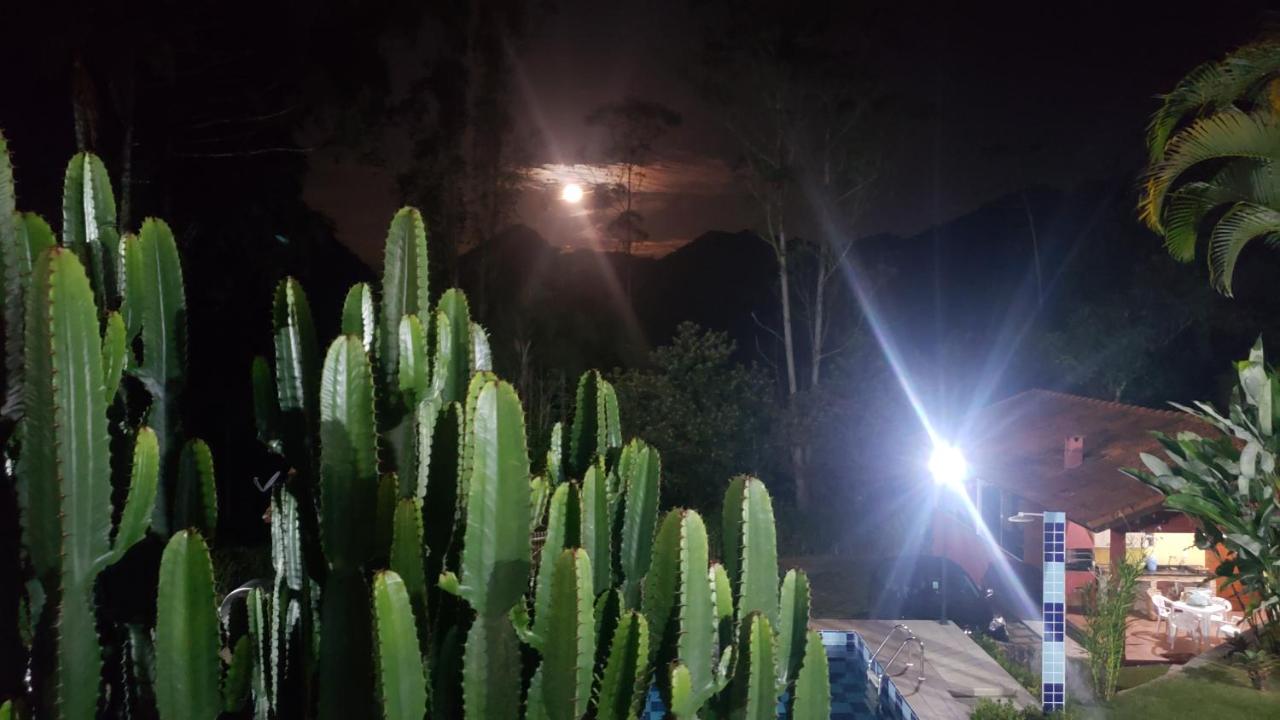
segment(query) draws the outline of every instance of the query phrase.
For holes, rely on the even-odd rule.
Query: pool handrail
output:
[[[924,671],[925,647],[923,643],[906,624],[897,623],[885,637],[872,655],[868,663],[868,675],[872,678],[877,690],[891,666],[906,645],[912,642],[916,643],[920,650],[920,672],[916,682],[923,682],[925,678]],[[907,636],[899,645],[887,663],[881,668],[881,672],[877,675],[872,672],[875,666],[875,659],[888,643],[899,631],[905,632]],[[904,671],[914,666],[914,663],[906,663],[903,668]]]

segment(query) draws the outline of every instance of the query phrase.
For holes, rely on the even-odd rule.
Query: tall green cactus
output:
[[[542,672],[542,697],[547,717],[553,720],[574,720],[584,715],[591,697],[596,640],[594,633],[593,602],[591,561],[585,551],[565,549],[556,559],[546,636],[540,639],[543,657]]]
[[[639,608],[643,577],[650,564],[652,545],[657,519],[661,465],[659,453],[641,440],[632,440],[623,451],[619,465],[625,495],[621,539],[616,545],[620,548],[624,598],[628,608]]]
[[[126,328],[136,328],[142,339],[142,355],[131,371],[151,396],[147,414],[148,424],[155,428],[160,442],[162,473],[153,525],[163,536],[173,532],[173,498],[176,492],[178,459],[180,446],[178,401],[185,383],[186,359],[185,317],[187,313],[181,266],[173,233],[162,220],[147,218],[138,235],[125,237],[123,253],[125,263],[123,312]]]
[[[318,343],[309,302],[301,285],[292,278],[287,278],[277,286],[272,306],[275,358],[275,386],[280,427],[270,434],[280,439],[286,459],[310,482],[315,482],[313,471],[318,450],[320,377],[321,367]],[[259,422],[269,422],[271,415],[267,413]]]
[[[809,619],[810,601],[810,590],[807,577],[803,571],[793,569],[788,571],[783,581],[780,594],[780,614],[777,627],[778,641],[778,680],[784,685],[794,681],[804,659],[807,628]]]
[[[480,384],[468,424],[470,469],[467,486],[467,508],[460,580],[449,572],[440,582],[466,601],[479,615],[489,617],[504,616],[520,599],[530,567],[530,548],[527,533],[529,510],[529,467],[521,405],[514,389],[507,383],[491,379]]]
[[[467,720],[514,720],[519,712],[520,678],[520,650],[515,631],[507,617],[480,616],[475,618],[467,633],[462,665],[463,717]]]
[[[828,720],[831,715],[831,689],[827,656],[821,638],[817,632],[809,631],[806,636],[803,663],[796,682],[790,717],[794,720]]]
[[[101,309],[115,301],[118,293],[117,266],[119,237],[116,225],[116,206],[106,169],[100,158],[90,153],[81,152],[76,154],[69,163],[65,174],[63,204],[63,243],[78,255],[90,274],[96,302]]]
[[[612,541],[614,515],[611,511],[608,477],[603,462],[598,462],[587,469],[582,484],[581,543],[593,560],[594,587],[611,587]]]
[[[52,624],[57,658],[48,715],[63,718],[90,718],[96,713],[102,659],[92,602],[95,578],[106,566],[116,561],[145,534],[149,518],[140,505],[150,506],[154,498],[158,463],[156,435],[144,427],[135,438],[134,473],[114,543],[111,539],[112,520],[110,467],[102,341],[99,335],[98,315],[87,274],[73,252],[54,246],[40,254],[33,271],[25,324],[25,420],[23,424],[23,449],[18,468],[20,498],[23,506],[23,538],[47,602],[57,604],[44,610],[57,616]]]
[[[368,672],[370,617],[363,568],[376,552],[374,532],[379,481],[372,370],[359,336],[341,336],[331,344],[323,367],[320,398],[320,538],[330,572],[323,589],[320,658],[321,717],[340,717],[367,712],[372,690]]]
[[[310,696],[310,674],[314,660],[314,623],[316,592],[314,585],[306,576],[303,549],[302,514],[299,501],[286,485],[273,491],[271,510],[271,546],[274,577],[270,599],[270,627],[264,629],[271,647],[270,690],[270,705],[279,717],[307,716]]]
[[[566,484],[557,487],[550,502],[547,528],[542,550],[542,557],[535,580],[534,633],[540,636],[547,635],[546,624],[549,620],[552,600],[552,581],[556,565],[555,559],[562,550],[579,547],[581,505],[576,485]]]
[[[760,611],[773,623],[777,623],[778,609],[778,569],[776,535],[771,501],[764,485],[758,479],[740,475],[732,480],[726,494],[723,510],[723,540],[725,548],[725,565],[735,592],[737,616],[740,622],[751,612]]]
[[[608,656],[601,682],[596,716],[601,720],[624,720],[638,716],[644,696],[647,691],[650,673],[649,656],[649,632],[645,616],[632,610],[621,617],[610,641]]]
[[[715,618],[715,603],[709,571],[707,536],[704,523],[696,511],[674,510],[666,514],[655,541],[653,562],[646,579],[644,595],[644,612],[653,636],[651,652],[655,657],[657,667],[665,668],[678,661],[681,668],[678,679],[688,683],[691,695],[682,696],[681,706],[691,702],[699,706],[724,687],[730,654],[720,655]],[[669,707],[675,709],[676,676],[659,673],[659,687]]]
[[[0,133],[0,268],[5,300],[3,318],[5,329],[6,346],[4,364],[6,393],[0,400],[0,415],[15,421],[21,417],[24,334],[23,330],[25,299],[35,261],[42,250],[56,243],[48,225],[36,215],[17,213],[11,160],[6,139]]]
[[[465,430],[461,403],[453,402],[437,410],[430,402],[420,404],[418,411],[419,460],[417,496],[423,498],[424,540],[430,551],[427,556],[426,579],[432,584],[449,565],[455,562],[461,547],[461,513],[459,507],[461,492],[461,464],[462,436]]]
[[[622,437],[616,393],[610,383],[597,371],[589,371],[580,378],[577,388],[574,419],[571,428],[567,471],[575,477],[581,477],[598,457],[611,463],[614,459],[611,454],[622,447]]]
[[[417,640],[418,633],[408,591],[403,580],[394,571],[382,571],[375,576],[372,604],[377,644],[377,671],[383,720],[422,720],[427,710],[427,688],[425,671]]]
[[[426,231],[420,213],[415,209],[406,207],[396,213],[389,226],[385,248],[383,292],[378,344],[378,359],[388,387],[395,387],[398,378],[400,353],[399,334],[402,317],[409,315],[421,316],[429,310],[427,251]]]
[[[552,487],[565,481],[564,462],[565,456],[563,442],[563,426],[562,422],[555,422],[550,435],[545,463],[545,475]]]
[[[113,402],[118,392],[128,357],[126,329],[121,314],[115,310],[107,315],[103,337],[104,397],[108,405]]]
[[[473,370],[472,356],[473,348],[471,336],[472,326],[466,297],[458,289],[450,289],[443,294],[438,303],[434,321],[435,331],[433,338],[434,348],[433,386],[443,402],[464,401]]]
[[[367,283],[358,283],[350,289],[344,301],[342,310],[341,327],[342,334],[359,336],[366,353],[373,353],[377,323],[375,304],[372,291]]]
[[[401,317],[398,333],[398,370],[396,383],[390,390],[395,397],[398,408],[393,416],[384,411],[383,426],[395,423],[385,432],[394,462],[393,467],[401,479],[399,490],[400,497],[411,497],[416,494],[418,455],[418,443],[416,409],[420,402],[428,399],[430,390],[429,381],[430,361],[428,356],[425,330],[415,314]]]
[[[465,475],[466,518],[461,559],[461,579],[449,571],[440,578],[441,587],[465,600],[477,615],[467,636],[463,673],[465,714],[468,719],[512,717],[518,704],[518,652],[515,631],[506,615],[521,598],[530,568],[528,527],[530,507],[529,466],[521,404],[512,386],[482,374],[476,376],[469,394],[463,468]]]
[[[25,305],[36,261],[43,251],[56,244],[53,232],[45,221],[38,216],[30,213],[19,214],[11,230],[0,224],[4,234],[0,239],[3,243],[4,283],[6,300],[4,314],[6,333],[6,393],[3,403],[3,415],[12,420],[20,419],[23,415],[25,363]]]
[[[375,550],[370,529],[373,525],[379,476],[377,462],[377,436],[374,415],[373,380],[368,358],[357,336],[342,336],[331,344],[324,363],[320,403],[320,481],[321,537],[326,559],[334,572],[357,571]]]
[[[168,542],[161,561],[157,605],[156,638],[156,698],[162,720],[215,720],[222,709],[219,650],[220,640],[214,599],[212,566],[206,545],[198,532],[184,530],[177,533]]]
[[[208,445],[201,439],[191,439],[184,445],[180,454],[176,490],[173,500],[173,511],[174,525],[178,528],[195,528],[211,540],[215,537],[217,522],[217,506],[213,458]]]
[[[737,720],[764,720],[776,717],[779,689],[776,678],[774,635],[768,618],[760,611],[753,611],[740,623],[739,656],[727,695],[728,717]]]
[[[422,509],[421,501],[415,498],[407,498],[397,501],[393,523],[393,537],[389,559],[390,570],[395,572],[401,583],[406,589],[415,617],[415,625],[419,632],[424,635],[427,628],[427,587],[425,569]]]

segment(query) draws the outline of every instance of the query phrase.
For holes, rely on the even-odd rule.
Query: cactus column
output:
[[[93,605],[94,580],[104,567],[115,562],[145,534],[155,493],[158,462],[157,435],[144,427],[137,432],[129,494],[113,542],[109,442],[106,411],[106,375],[96,307],[88,277],[74,253],[55,246],[44,251],[35,263],[25,325],[25,418],[19,490],[24,509],[23,534],[38,579],[46,595],[40,634],[53,633],[51,648],[55,654],[49,677],[37,677],[45,713],[56,718],[87,719],[96,716],[102,663]],[[51,642],[46,635],[38,644]]]

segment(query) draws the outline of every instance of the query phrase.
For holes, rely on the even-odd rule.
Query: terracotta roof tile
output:
[[[1216,432],[1200,420],[1179,411],[1148,408],[1034,388],[992,405],[980,412],[967,448],[976,477],[1015,493],[1050,510],[1065,510],[1069,519],[1097,532],[1153,512],[1163,504],[1161,494],[1122,474],[1120,468],[1140,466],[1140,452],[1159,454],[1161,449],[1150,433],[1157,430],[1170,434],[1189,430],[1205,436]],[[1064,469],[1064,443],[1068,436],[1084,435],[1083,462],[1076,468]]]

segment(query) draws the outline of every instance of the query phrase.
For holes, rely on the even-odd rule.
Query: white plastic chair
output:
[[[1168,640],[1171,646],[1174,644],[1177,632],[1180,629],[1188,631],[1188,634],[1199,642],[1202,642],[1201,631],[1201,622],[1199,618],[1191,614],[1177,611],[1172,611],[1168,621]]]
[[[1241,634],[1241,631],[1234,621],[1230,617],[1223,619],[1213,619],[1212,622],[1218,637],[1224,639],[1230,639]]]
[[[1172,614],[1172,606],[1170,600],[1157,591],[1150,596],[1151,601],[1156,613],[1156,632],[1159,632],[1159,627],[1162,622],[1166,624],[1168,631],[1169,621]]]

